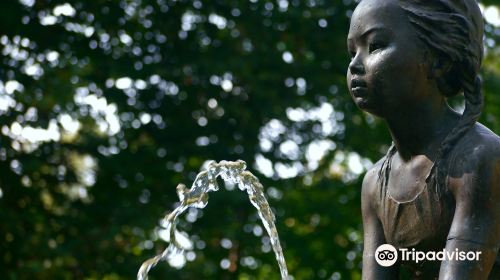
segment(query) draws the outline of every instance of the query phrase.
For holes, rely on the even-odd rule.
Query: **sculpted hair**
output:
[[[433,55],[434,62],[442,65],[449,64],[450,68],[444,76],[437,79],[437,84],[440,91],[445,97],[450,97],[463,92],[465,99],[465,110],[457,125],[451,131],[442,142],[436,156],[435,162],[427,179],[427,183],[436,187],[436,193],[440,196],[447,190],[445,183],[448,157],[449,153],[457,142],[477,121],[481,113],[483,105],[483,96],[481,90],[481,81],[478,74],[483,56],[483,19],[476,0],[397,0],[398,4],[406,13],[420,40],[428,51]],[[390,170],[390,161],[395,152],[393,146],[389,150],[384,163],[379,173],[379,178],[383,184],[387,184],[387,177]]]

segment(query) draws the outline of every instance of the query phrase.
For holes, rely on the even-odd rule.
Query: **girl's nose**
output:
[[[365,69],[363,64],[361,60],[359,55],[356,55],[352,60],[349,65],[349,69],[352,75],[353,74],[359,74],[357,75],[365,74]]]

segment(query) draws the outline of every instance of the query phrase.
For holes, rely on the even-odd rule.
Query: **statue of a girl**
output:
[[[389,128],[394,143],[387,153],[365,176],[362,189],[362,206],[364,233],[363,279],[398,279],[400,265],[408,267],[415,279],[500,279],[500,263],[496,262],[500,241],[500,137],[477,122],[482,107],[481,81],[478,76],[483,53],[483,19],[476,1],[472,0],[363,0],[353,13],[348,38],[348,48],[352,58],[348,69],[347,80],[352,97],[359,108],[383,119]],[[386,243],[398,248],[426,252],[479,252],[477,260],[452,259],[415,261],[399,259],[393,266],[385,267],[378,264],[375,256],[376,248]],[[448,106],[446,99],[462,92],[465,97],[465,111],[460,115]]]

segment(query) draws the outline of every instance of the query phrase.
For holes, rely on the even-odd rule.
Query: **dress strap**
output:
[[[377,182],[379,186],[379,197],[381,200],[384,199],[387,193],[387,188],[392,165],[392,158],[396,152],[397,150],[394,144],[394,142],[392,142],[392,144],[387,153],[381,167],[379,171],[378,176]]]

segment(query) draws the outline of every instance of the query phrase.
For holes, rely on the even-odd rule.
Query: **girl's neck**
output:
[[[449,132],[457,122],[459,115],[449,107],[443,99],[443,102],[434,108],[431,107],[425,108],[420,107],[419,110],[412,110],[409,108],[403,113],[386,119],[387,124],[397,151],[403,160],[407,161],[411,160],[413,156],[425,154],[430,158],[436,153],[441,143]]]

